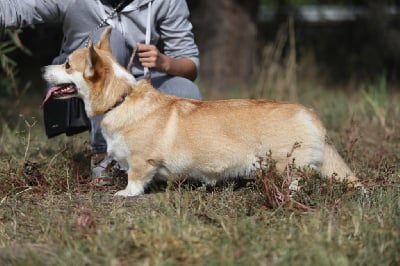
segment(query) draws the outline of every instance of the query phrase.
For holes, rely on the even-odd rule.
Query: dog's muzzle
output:
[[[68,84],[63,84],[57,85],[53,87],[48,91],[44,100],[43,101],[42,105],[43,105],[52,97],[60,98],[63,99],[67,98],[76,97],[77,95],[77,90],[75,84],[70,83]]]

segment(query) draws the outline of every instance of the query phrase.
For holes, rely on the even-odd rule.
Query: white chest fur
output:
[[[123,168],[128,169],[129,165],[127,159],[128,158],[130,153],[128,147],[128,146],[123,135],[117,133],[111,134],[105,130],[103,128],[102,132],[104,136],[107,143],[107,153],[120,164]]]

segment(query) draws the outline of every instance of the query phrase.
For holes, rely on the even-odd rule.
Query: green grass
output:
[[[294,199],[308,207],[303,209],[287,204],[271,208],[260,182],[248,182],[244,185],[226,184],[213,189],[202,186],[190,186],[185,183],[168,184],[166,190],[156,186],[143,196],[127,199],[114,199],[113,194],[119,187],[95,188],[88,183],[90,147],[87,133],[71,138],[62,137],[47,140],[44,134],[39,98],[24,99],[18,104],[6,99],[0,99],[0,142],[0,265],[7,265],[254,265],[400,265],[400,122],[399,93],[369,87],[363,92],[328,91],[316,88],[304,90],[299,100],[316,111],[326,124],[331,138],[340,152],[362,180],[368,190],[368,198],[356,190],[349,190],[340,185],[312,174]]]

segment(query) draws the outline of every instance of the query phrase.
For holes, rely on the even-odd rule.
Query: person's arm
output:
[[[157,25],[161,35],[161,39],[163,50],[163,54],[153,45],[147,45],[139,44],[137,47],[137,52],[139,56],[139,59],[144,67],[154,68],[155,69],[172,75],[181,76],[194,81],[197,77],[199,65],[199,52],[194,40],[194,36],[192,32],[192,25],[189,20],[189,11],[185,0],[164,0],[163,4],[168,5],[168,10],[161,21]]]
[[[154,69],[160,72],[163,72],[175,76],[181,76],[193,81],[197,78],[197,67],[193,60],[186,58],[173,58],[161,53],[154,45],[137,44],[137,53],[140,61],[143,67],[147,67],[150,69]]]
[[[47,22],[57,22],[62,20],[63,14],[66,8],[70,1],[66,0],[61,1],[57,0],[8,0],[6,1],[2,0],[0,3],[0,30],[7,27],[18,28],[23,27],[29,25],[42,23]]]

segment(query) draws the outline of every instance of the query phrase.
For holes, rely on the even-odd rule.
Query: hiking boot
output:
[[[113,185],[113,179],[111,175],[110,177],[109,171],[112,166],[113,162],[112,158],[105,153],[100,153],[98,154],[93,154],[91,158],[92,180],[95,186],[108,186]]]
[[[105,153],[101,153],[97,154],[93,154],[91,160],[92,177],[92,181],[95,186],[109,186],[116,185],[117,187],[121,187],[126,186],[127,182],[127,170],[120,165],[110,156]]]

